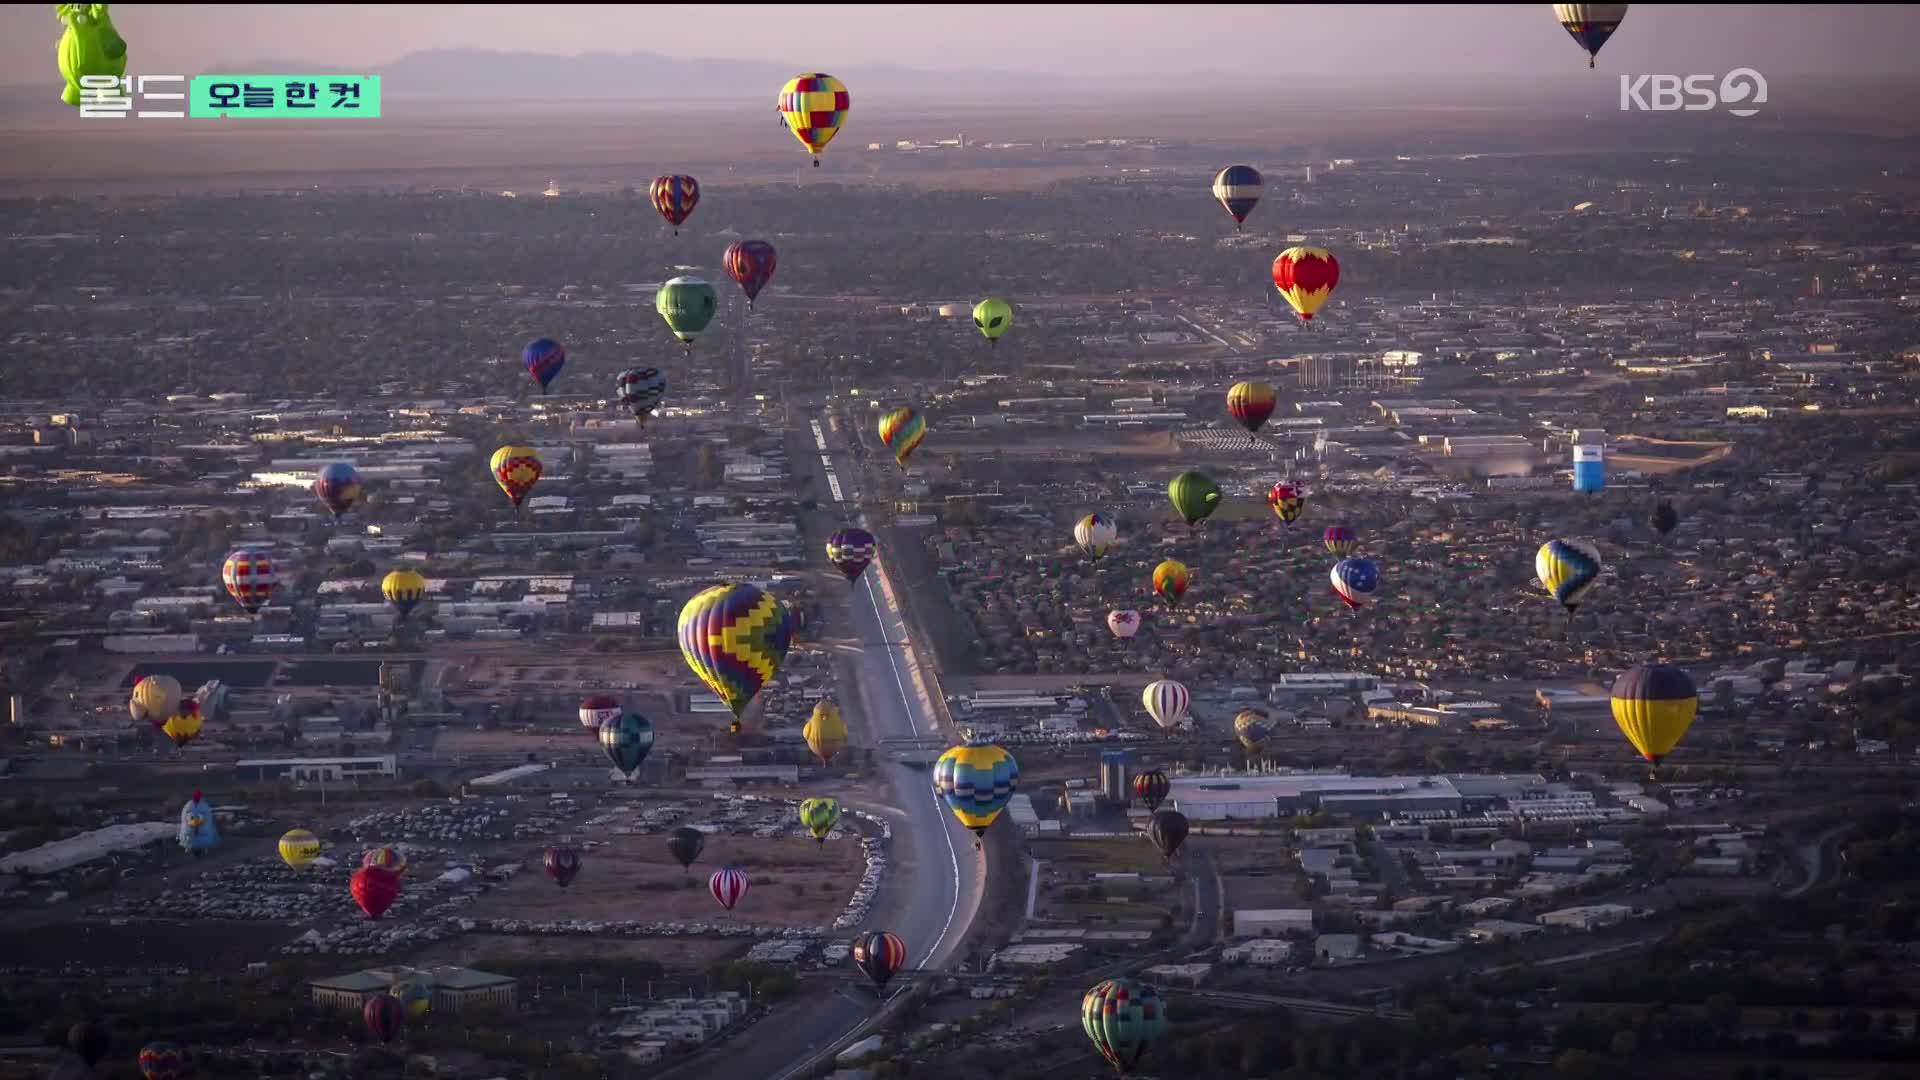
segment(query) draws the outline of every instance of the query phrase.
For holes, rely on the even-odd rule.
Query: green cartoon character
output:
[[[67,104],[77,106],[82,101],[81,78],[88,76],[123,76],[127,67],[127,44],[116,31],[108,13],[109,4],[64,4],[56,4],[56,11],[65,28],[57,49],[59,68],[67,84],[61,97]]]

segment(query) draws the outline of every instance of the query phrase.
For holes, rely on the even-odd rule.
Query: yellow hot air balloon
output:
[[[1672,750],[1694,721],[1698,707],[1698,693],[1691,677],[1684,670],[1661,664],[1643,664],[1630,669],[1617,678],[1611,691],[1611,709],[1617,725],[1639,753],[1655,766]]]
[[[817,842],[822,843],[832,832],[841,817],[841,810],[833,798],[808,798],[799,804],[799,817],[804,827]]]
[[[313,863],[322,849],[321,843],[315,834],[305,829],[294,829],[283,835],[278,844],[279,854],[288,865],[296,869],[303,869]]]
[[[535,448],[528,446],[508,445],[497,448],[490,460],[490,470],[497,483],[517,509],[543,474],[543,464]]]
[[[404,621],[427,593],[426,579],[416,571],[403,569],[393,571],[386,575],[381,586],[382,595],[399,613],[399,620]]]
[[[1255,710],[1244,710],[1235,715],[1233,723],[1238,738],[1249,755],[1258,755],[1263,752],[1265,741],[1271,733],[1270,722],[1265,715]]]
[[[848,732],[839,708],[833,701],[824,699],[817,703],[809,719],[803,727],[803,737],[809,748],[820,760],[824,767],[847,744]]]
[[[190,698],[182,702],[180,711],[168,719],[161,729],[173,742],[177,748],[183,748],[199,736],[204,722],[197,702]]]
[[[174,677],[166,675],[152,675],[141,678],[135,685],[129,700],[129,711],[134,719],[160,725],[166,721],[157,718],[170,718],[178,711],[183,694],[181,685]]]
[[[820,155],[845,123],[850,106],[850,95],[846,86],[835,77],[821,73],[808,73],[796,77],[785,84],[778,98],[777,107],[787,128],[813,154],[813,165],[818,168]]]

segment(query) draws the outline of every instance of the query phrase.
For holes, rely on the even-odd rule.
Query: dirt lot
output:
[[[1143,837],[1135,840],[1039,841],[1029,845],[1033,857],[1045,863],[1036,915],[1057,919],[1156,922],[1180,902],[1182,891],[1158,853]],[[1139,873],[1145,880],[1138,882],[1100,882],[1096,893],[1088,876],[1097,873]]]

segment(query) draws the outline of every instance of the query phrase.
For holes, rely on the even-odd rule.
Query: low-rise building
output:
[[[1314,911],[1310,909],[1238,909],[1233,912],[1234,936],[1241,938],[1278,937],[1296,933],[1310,933],[1314,927]]]

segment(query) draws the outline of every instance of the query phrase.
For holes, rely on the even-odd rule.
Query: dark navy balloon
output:
[[[526,345],[523,350],[523,362],[528,374],[536,380],[544,393],[566,364],[566,352],[563,345],[551,339],[541,338]]]
[[[655,734],[652,722],[638,713],[626,712],[618,719],[604,722],[599,730],[600,741],[610,761],[622,772],[631,778],[648,755],[654,742]]]
[[[312,487],[316,496],[335,518],[350,509],[358,502],[361,494],[361,481],[352,464],[341,462],[325,465],[317,474]]]

